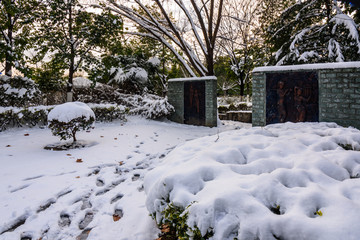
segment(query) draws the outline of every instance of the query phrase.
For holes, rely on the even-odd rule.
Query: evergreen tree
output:
[[[5,61],[5,74],[11,77],[12,75],[12,68],[14,67],[24,73],[26,69],[25,65],[26,61],[24,51],[30,48],[31,38],[31,30],[35,21],[39,15],[39,11],[42,0],[0,0],[0,60],[1,62]]]
[[[355,61],[360,60],[360,48],[359,31],[356,24],[351,16],[343,12],[343,5],[334,0],[299,0],[283,12],[278,20],[272,26],[269,39],[276,51],[271,63],[278,65],[283,65],[307,63],[332,62]]]
[[[103,49],[112,46],[113,42],[117,43],[116,38],[122,33],[122,23],[120,18],[112,14],[108,11],[104,11],[100,14],[90,12],[77,0],[46,0],[46,11],[44,12],[40,32],[43,42],[40,47],[41,52],[43,55],[50,54],[51,61],[62,62],[68,71],[68,81],[67,85],[68,101],[72,100],[72,86],[74,73],[79,70],[88,70],[95,58],[94,51]]]

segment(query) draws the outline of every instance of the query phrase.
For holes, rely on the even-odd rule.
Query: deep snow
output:
[[[0,191],[0,240],[31,239],[53,240],[58,239],[83,239],[106,240],[111,239],[148,240],[157,238],[158,229],[150,217],[145,205],[145,194],[143,190],[143,177],[149,170],[153,168],[176,146],[189,140],[240,127],[249,127],[249,125],[229,122],[220,128],[212,128],[181,125],[176,123],[147,120],[137,117],[129,117],[129,122],[97,123],[91,132],[78,132],[78,139],[86,141],[92,146],[87,148],[64,151],[51,151],[42,149],[46,145],[59,142],[58,138],[52,135],[49,129],[31,128],[10,129],[0,133],[0,174],[1,178]]]
[[[182,208],[189,212],[187,224],[192,228],[198,227],[203,235],[213,230],[215,240],[231,240],[235,238],[247,240],[258,239],[301,239],[305,240],[331,239],[336,240],[340,239],[355,240],[360,237],[360,130],[340,127],[334,123],[287,123],[249,129],[237,130],[197,139],[178,147],[167,156],[162,163],[145,176],[145,190],[148,196],[146,204],[149,212],[156,214],[156,219],[160,221],[163,217],[161,213],[169,203]]]
[[[0,133],[0,217],[0,240],[29,239],[94,239],[155,240],[159,231],[148,213],[157,212],[158,216],[164,205],[158,204],[168,197],[174,204],[187,207],[190,203],[188,225],[197,225],[204,234],[210,227],[215,231],[214,240],[231,239],[236,236],[240,239],[345,239],[358,239],[360,232],[360,133],[357,129],[340,127],[333,123],[291,123],[272,125],[262,128],[251,128],[246,124],[225,121],[226,125],[218,128],[200,127],[148,120],[137,117],[130,117],[128,122],[98,123],[92,132],[80,132],[78,138],[89,142],[92,147],[62,151],[50,151],[42,149],[45,145],[60,141],[47,129],[11,129]],[[355,149],[346,151],[343,147]]]

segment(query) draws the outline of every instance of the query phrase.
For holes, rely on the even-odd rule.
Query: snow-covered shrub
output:
[[[161,220],[160,227],[164,228],[164,227],[168,228],[168,231],[162,231],[161,238],[162,239],[208,239],[213,236],[212,230],[208,231],[203,237],[197,225],[192,228],[188,226],[187,222],[189,214],[187,210],[191,205],[191,204],[185,208],[177,206],[172,203],[169,203],[163,212],[164,218]],[[155,216],[152,217],[155,218]]]
[[[170,114],[174,111],[174,110],[173,106],[169,103],[166,97],[164,98],[155,95],[149,94],[148,94],[141,95],[129,95],[128,98],[124,99],[130,107],[130,111],[129,112],[130,114],[139,115],[143,116],[149,119],[157,119],[168,116]]]
[[[48,113],[54,106],[38,106],[36,107],[23,108],[11,107],[0,107],[0,131],[4,131],[9,127],[18,127],[27,126],[31,127],[36,125],[43,126],[47,124],[47,117]]]
[[[59,136],[61,140],[65,140],[73,137],[73,141],[76,142],[76,133],[80,130],[89,130],[94,125],[95,119],[95,115],[89,106],[84,103],[80,102],[69,102],[57,106],[51,110],[48,116],[49,127],[55,136]]]
[[[28,126],[30,127],[38,125],[39,126],[43,126],[47,125],[47,118],[48,114],[55,106],[37,106],[35,107],[24,108],[8,107],[0,107],[0,131],[3,131],[10,127],[17,127]],[[129,111],[126,107],[120,105],[114,104],[89,104],[90,108],[95,112],[96,121],[100,121],[106,122],[116,120],[126,120],[125,114]]]
[[[129,110],[129,109],[121,105],[113,104],[88,104],[89,106],[93,111],[96,117],[96,121],[110,122],[116,119],[119,120],[126,120],[125,115]]]
[[[144,55],[140,54],[135,54],[133,55],[126,55],[108,56],[102,59],[102,61],[90,74],[90,79],[98,82],[110,84],[117,87],[124,93],[132,93],[141,94],[148,91],[152,92],[154,85],[153,81],[154,81],[158,78],[157,74],[160,60],[156,58],[147,59]]]
[[[168,116],[170,114],[175,110],[169,103],[167,99],[156,95],[150,94],[137,95],[135,94],[126,94],[118,92],[117,89],[105,84],[96,84],[95,88],[84,88],[74,89],[74,98],[78,101],[89,103],[108,104],[108,103],[121,105],[128,109],[126,112],[127,113],[135,115],[140,115],[150,119],[155,119]]]
[[[38,105],[41,101],[41,93],[36,83],[30,79],[25,77],[16,76],[11,78],[7,76],[3,75],[0,78],[0,105],[5,107],[12,106],[21,107],[25,107],[33,105]]]

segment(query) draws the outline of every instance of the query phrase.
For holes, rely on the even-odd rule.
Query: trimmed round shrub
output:
[[[64,140],[72,138],[75,143],[76,141],[76,133],[80,130],[89,130],[94,125],[95,119],[95,115],[89,106],[84,103],[80,102],[69,102],[56,106],[48,115],[48,125],[52,132],[53,136],[59,136],[61,140]]]

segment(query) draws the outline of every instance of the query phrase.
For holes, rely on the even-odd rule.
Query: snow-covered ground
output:
[[[137,117],[130,117],[128,122],[98,123],[92,132],[78,132],[78,139],[87,141],[90,147],[65,151],[51,151],[42,149],[46,145],[59,142],[58,138],[51,135],[50,129],[11,129],[0,133],[0,240],[16,240],[92,239],[155,240],[159,232],[149,213],[157,212],[160,221],[161,210],[166,206],[164,199],[168,199],[175,205],[185,207],[189,206],[188,225],[192,227],[197,226],[204,233],[211,228],[215,232],[213,240],[237,239],[359,239],[360,232],[360,131],[353,128],[342,128],[333,123],[291,123],[272,125],[262,128],[252,128],[247,124],[229,122],[218,128],[200,127],[148,120]]]
[[[156,239],[158,231],[145,206],[145,194],[143,186],[143,179],[145,174],[164,160],[166,155],[178,145],[190,140],[209,135],[216,135],[220,132],[236,128],[251,127],[245,124],[228,122],[219,128],[212,128],[183,125],[169,122],[161,122],[142,119],[138,117],[129,117],[128,122],[98,123],[91,132],[78,132],[78,139],[86,141],[92,146],[87,148],[64,151],[55,151],[43,150],[44,146],[59,142],[58,137],[52,136],[49,129],[31,128],[11,129],[0,133],[0,174],[1,178],[0,191],[0,240],[6,240],[21,239],[25,240],[86,239],[106,240],[110,239],[149,240]]]
[[[147,208],[159,221],[164,217],[162,213],[170,203],[185,210],[188,214],[187,225],[192,228],[198,227],[203,235],[212,231],[214,240],[292,239],[297,240],[340,239],[355,240],[360,238],[360,131],[354,128],[344,128],[332,123],[287,123],[258,128],[244,129],[226,132],[220,134],[197,139],[178,147],[165,158],[164,162],[147,174],[145,178],[145,190],[147,194]]]

